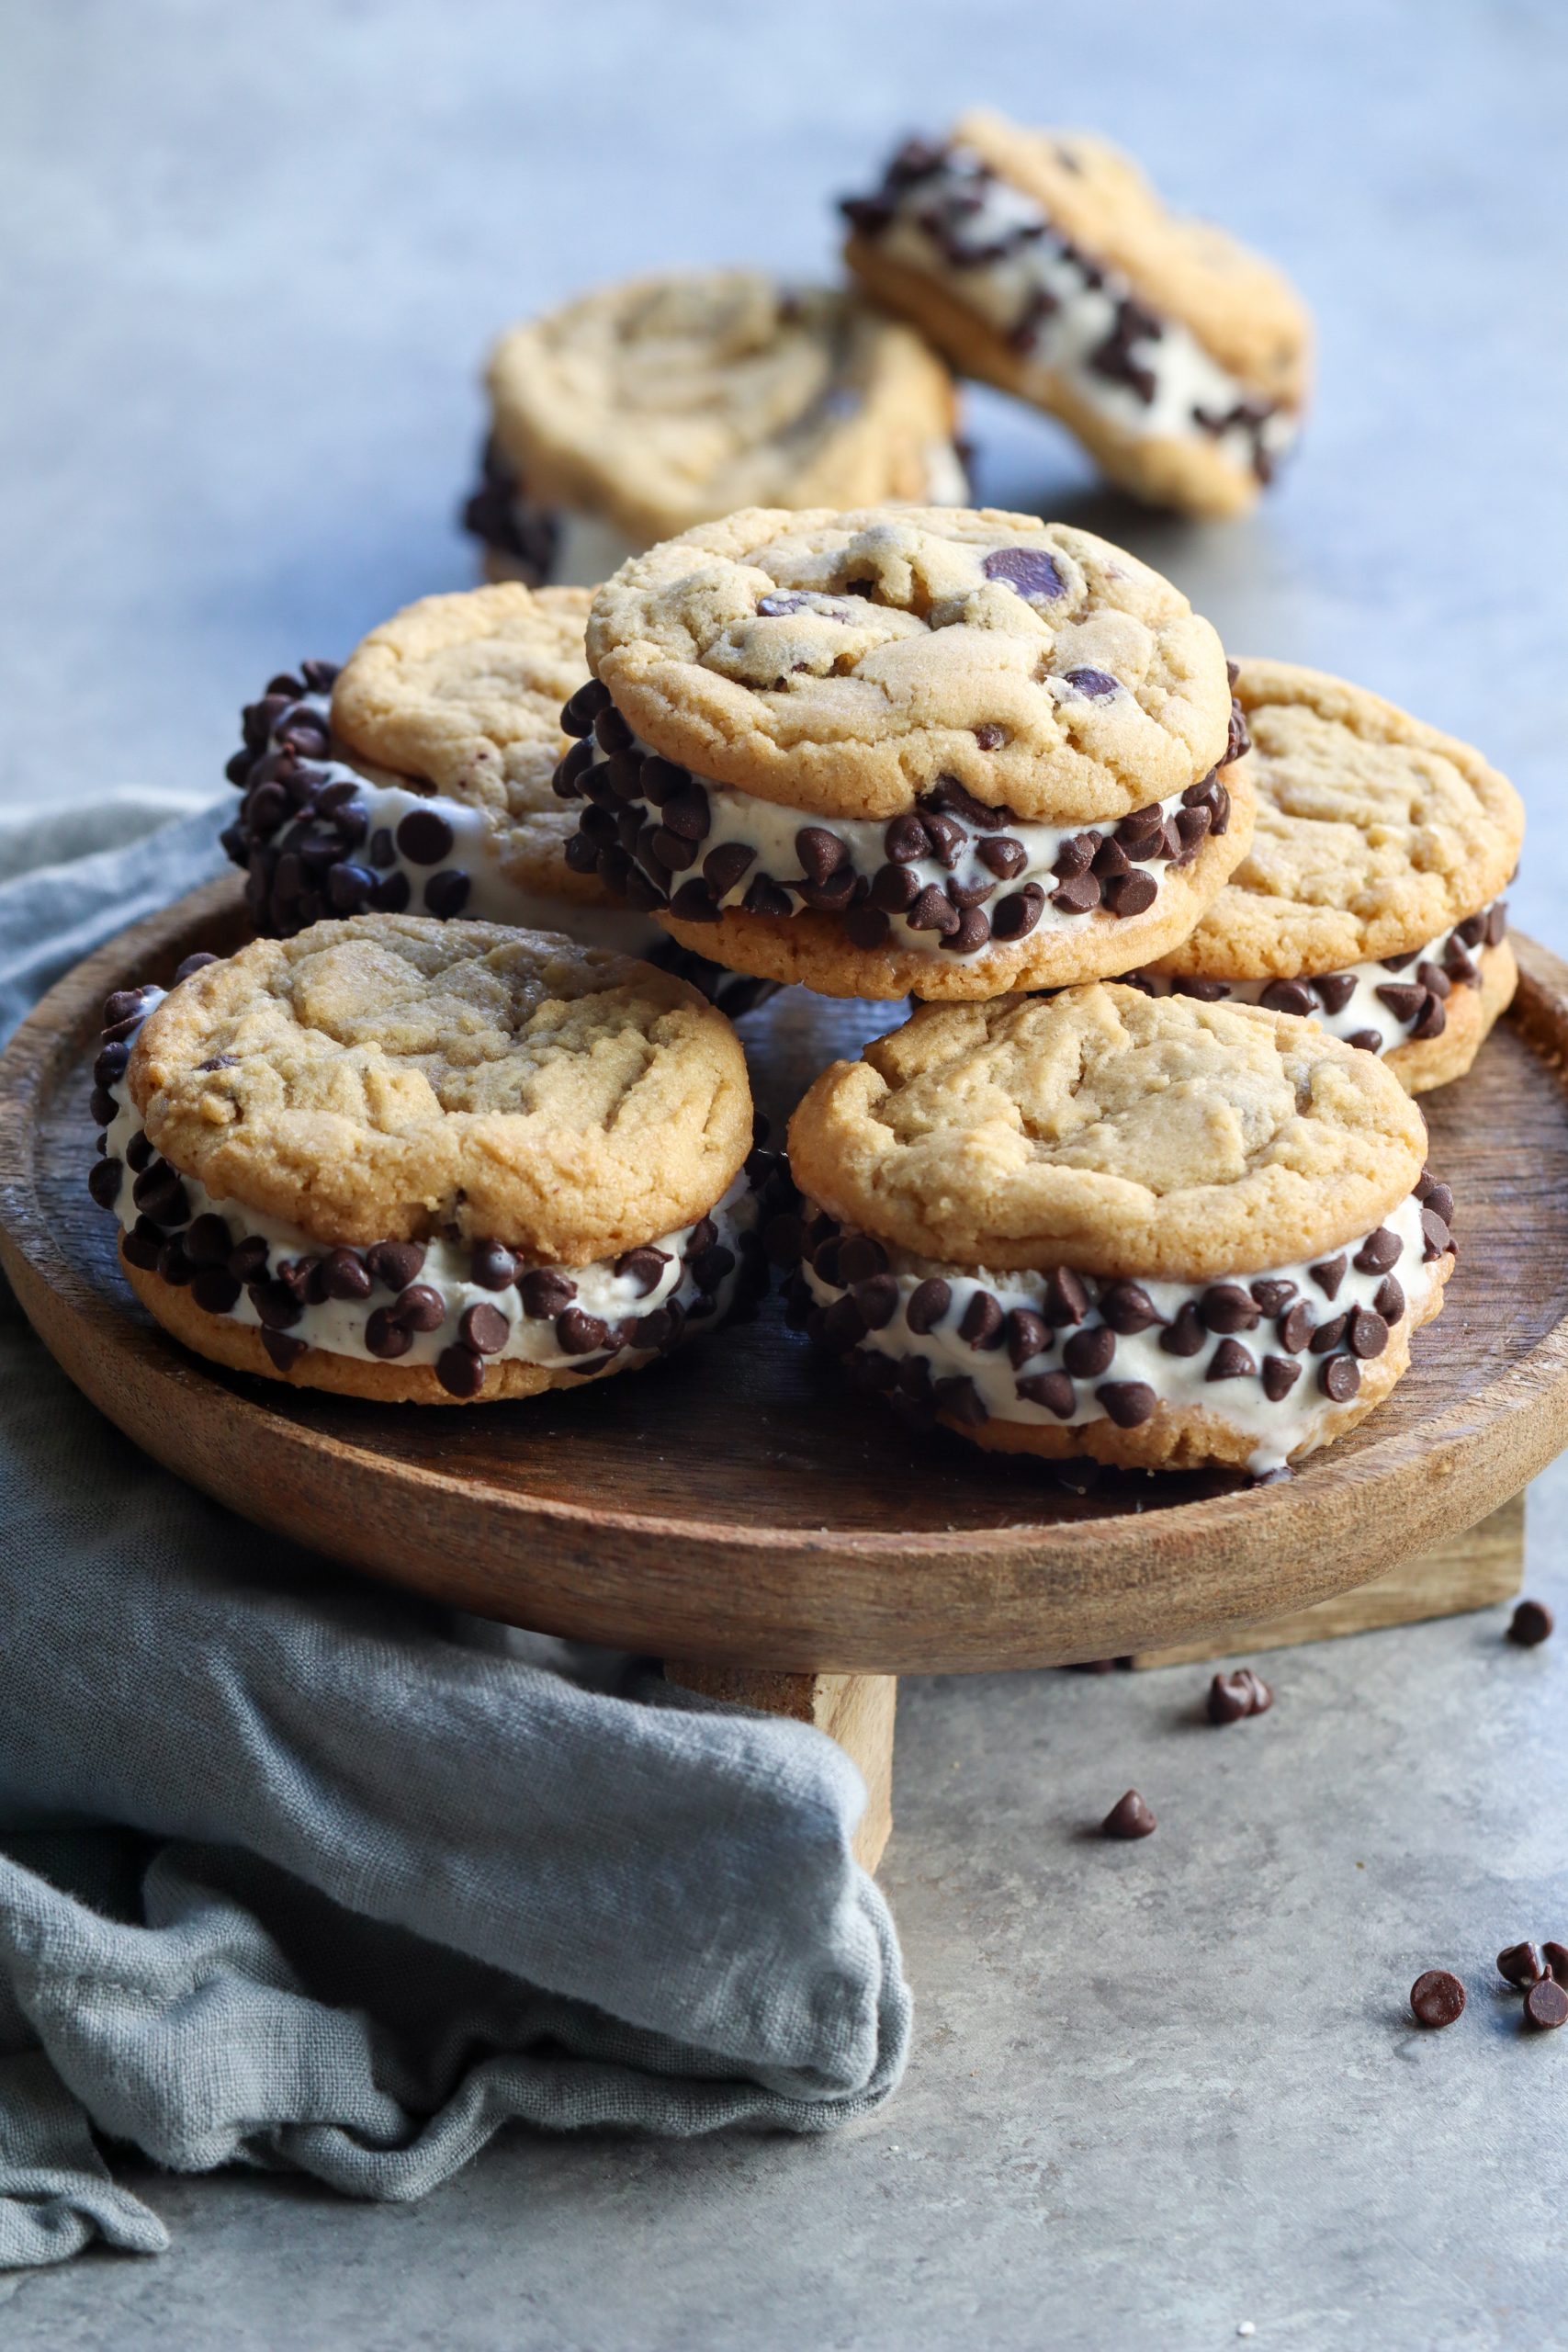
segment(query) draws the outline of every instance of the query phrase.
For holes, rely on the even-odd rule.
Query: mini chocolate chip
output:
[[[1342,1253],[1334,1258],[1311,1266],[1307,1270],[1314,1282],[1328,1299],[1335,1299],[1344,1279],[1348,1261],[1346,1256]]]
[[[1446,1011],[1442,1002],[1436,995],[1427,992],[1424,997],[1423,1007],[1411,1030],[1412,1041],[1420,1041],[1434,1038],[1443,1034],[1446,1027]]]
[[[116,1026],[123,1022],[141,1018],[145,1011],[149,989],[144,986],[111,992],[103,1004],[103,1019],[106,1026]]]
[[[288,1372],[308,1351],[308,1343],[272,1329],[264,1329],[260,1335],[263,1346],[276,1368],[281,1372]]]
[[[1336,1404],[1347,1401],[1358,1392],[1360,1383],[1359,1367],[1355,1358],[1347,1354],[1326,1356],[1319,1367],[1318,1383],[1321,1392]]]
[[[1062,840],[1051,870],[1059,881],[1067,882],[1086,873],[1091,865],[1101,837],[1091,831],[1084,831]]]
[[[1058,888],[1050,893],[1052,903],[1064,911],[1072,914],[1088,913],[1100,905],[1101,885],[1091,871],[1086,871],[1061,883]],[[1006,907],[1012,901],[1004,899],[1001,906]]]
[[[1205,1379],[1210,1382],[1255,1374],[1258,1368],[1253,1356],[1237,1340],[1226,1338],[1218,1343],[1206,1369]]]
[[[183,1243],[177,1237],[167,1239],[159,1252],[156,1270],[162,1280],[172,1286],[185,1286],[191,1282],[194,1271],[185,1251]]]
[[[905,1320],[909,1330],[916,1335],[926,1335],[946,1317],[952,1303],[951,1286],[942,1278],[931,1277],[922,1281],[910,1295],[905,1308]]]
[[[557,1342],[563,1353],[579,1356],[604,1349],[610,1339],[609,1328],[604,1320],[574,1306],[558,1315],[554,1328]]]
[[[701,846],[660,826],[649,829],[639,829],[637,839],[637,851],[649,867],[657,867],[659,877],[684,871],[696,863]]]
[[[1068,1419],[1075,1409],[1076,1393],[1072,1381],[1064,1372],[1054,1370],[1017,1380],[1014,1390],[1020,1398],[1047,1410],[1059,1419]]]
[[[1423,1196],[1423,1205],[1450,1227],[1454,1218],[1454,1202],[1451,1189],[1445,1183],[1432,1183]]]
[[[976,954],[989,942],[991,932],[990,922],[984,910],[976,906],[970,906],[963,911],[956,931],[942,937],[940,944],[943,949],[963,954]]]
[[[615,1272],[618,1277],[633,1282],[637,1286],[638,1295],[646,1296],[658,1287],[666,1269],[672,1261],[671,1254],[650,1245],[636,1248],[625,1253],[615,1262]]]
[[[1297,1285],[1288,1279],[1262,1278],[1247,1284],[1251,1295],[1265,1317],[1273,1317],[1280,1314],[1296,1295]]]
[[[842,930],[852,945],[865,952],[874,952],[885,944],[891,927],[889,916],[878,907],[868,905],[852,906],[840,918]]]
[[[90,1170],[87,1183],[91,1197],[100,1208],[112,1211],[118,1199],[123,1178],[123,1166],[118,1159],[107,1157],[97,1160]]]
[[[574,741],[555,770],[552,778],[552,789],[558,797],[574,800],[581,796],[582,779],[594,762],[593,745],[586,739]],[[378,858],[376,863],[386,863]]]
[[[248,1295],[260,1322],[268,1329],[276,1330],[287,1329],[299,1320],[304,1310],[303,1303],[281,1280],[254,1283],[249,1286]]]
[[[1210,831],[1213,824],[1213,811],[1207,804],[1200,804],[1191,808],[1183,807],[1177,812],[1174,820],[1179,854],[1196,850]]]
[[[163,1237],[157,1228],[140,1219],[135,1227],[120,1236],[120,1250],[128,1261],[141,1270],[150,1272],[155,1270],[163,1247]]]
[[[717,922],[720,911],[707,885],[694,878],[682,884],[671,898],[671,912],[681,921],[696,923]]]
[[[702,786],[694,779],[689,779],[683,787],[667,796],[661,807],[662,828],[689,842],[699,842],[708,835],[711,820],[708,798]]]
[[[819,887],[828,884],[848,856],[845,845],[840,838],[824,827],[809,826],[799,830],[795,836],[795,850],[806,878]]]
[[[1201,1352],[1207,1343],[1208,1335],[1196,1304],[1190,1300],[1183,1303],[1172,1321],[1161,1331],[1158,1343],[1162,1351],[1177,1357],[1191,1357]]]
[[[1443,2029],[1454,2023],[1462,2013],[1466,2004],[1465,1991],[1458,1977],[1446,1970],[1433,1969],[1423,1973],[1415,1982],[1409,1996],[1410,2007],[1417,2024],[1430,2030]]]
[[[1392,1275],[1384,1278],[1374,1295],[1372,1304],[1376,1311],[1390,1327],[1401,1320],[1405,1311],[1405,1295],[1400,1283]]]
[[[1064,1344],[1062,1354],[1064,1366],[1074,1377],[1095,1378],[1107,1370],[1113,1360],[1116,1341],[1114,1332],[1103,1323],[1076,1329]]]
[[[1546,1972],[1547,1964],[1540,1951],[1533,1942],[1524,1941],[1499,1951],[1496,1958],[1496,1968],[1508,1983],[1522,1990],[1539,1981]]]
[[[130,1057],[130,1046],[128,1041],[120,1040],[104,1046],[97,1055],[93,1067],[93,1075],[96,1086],[106,1089],[117,1083],[123,1075]]]
[[[600,750],[610,754],[628,750],[633,742],[632,731],[620,713],[609,703],[595,712],[592,723],[592,736]]]
[[[1528,1991],[1524,2005],[1524,2015],[1528,2026],[1536,2030],[1557,2030],[1568,2021],[1568,1991],[1551,1976],[1545,1976]]]
[[[888,1262],[886,1250],[873,1236],[860,1232],[845,1234],[841,1241],[839,1258],[839,1282],[851,1285],[885,1272]]]
[[[1131,1335],[1144,1330],[1164,1320],[1146,1291],[1134,1281],[1116,1281],[1101,1293],[1099,1304],[1102,1320],[1118,1335]]]
[[[1337,1014],[1349,1001],[1355,990],[1356,982],[1353,974],[1330,974],[1317,977],[1310,984],[1322,1007],[1331,1014]]]
[[[735,1253],[724,1244],[714,1243],[698,1252],[688,1256],[687,1266],[699,1289],[711,1294],[716,1291],[719,1285],[733,1271],[737,1262]]]
[[[1447,1223],[1432,1210],[1428,1203],[1421,1207],[1421,1218],[1424,1239],[1424,1262],[1429,1262],[1447,1253],[1453,1246]],[[161,1222],[174,1221],[161,1218]]]
[[[1125,1429],[1142,1425],[1153,1416],[1157,1401],[1155,1390],[1146,1384],[1136,1382],[1116,1382],[1100,1385],[1096,1390],[1096,1396],[1109,1417],[1118,1427]]]
[[[737,887],[755,860],[756,852],[742,842],[722,843],[708,853],[703,863],[703,876],[716,898],[722,899]]]
[[[1264,1357],[1261,1368],[1261,1380],[1265,1396],[1272,1403],[1281,1402],[1300,1378],[1301,1365],[1292,1358],[1269,1354]]]
[[[1344,1041],[1353,1047],[1374,1054],[1380,1053],[1383,1044],[1383,1039],[1381,1032],[1368,1028],[1350,1033]]]
[[[469,897],[471,886],[468,875],[460,869],[447,868],[426,880],[423,891],[423,903],[428,912],[441,920],[452,920],[460,914]]]
[[[1357,1305],[1350,1311],[1348,1334],[1348,1344],[1353,1354],[1363,1361],[1374,1358],[1383,1352],[1387,1345],[1389,1334],[1388,1324],[1380,1313],[1366,1305]]]
[[[326,884],[328,897],[335,911],[344,914],[357,913],[368,907],[378,886],[378,876],[369,867],[344,861],[334,864],[327,870]]]
[[[1304,1299],[1296,1301],[1278,1320],[1276,1329],[1280,1343],[1289,1353],[1297,1354],[1308,1346],[1314,1332],[1315,1318],[1311,1306]]]
[[[933,884],[922,889],[908,911],[906,920],[910,928],[917,931],[933,931],[943,935],[958,933],[961,916],[943,892]]]
[[[1006,1342],[1010,1362],[1015,1370],[1036,1355],[1044,1352],[1052,1343],[1051,1329],[1043,1317],[1029,1309],[1012,1309],[1008,1316]]]
[[[1080,1277],[1073,1269],[1063,1267],[1050,1270],[1045,1276],[1041,1310],[1046,1321],[1055,1327],[1080,1324],[1089,1310],[1089,1295]]]
[[[1156,878],[1143,868],[1135,868],[1128,874],[1106,881],[1103,886],[1103,899],[1111,912],[1119,919],[1126,919],[1145,912],[1155,903],[1158,888]]]
[[[506,1346],[512,1327],[502,1310],[488,1303],[476,1303],[463,1312],[458,1328],[460,1341],[483,1356],[497,1354]]]
[[[525,1315],[532,1320],[555,1320],[576,1298],[576,1285],[569,1277],[552,1268],[534,1268],[524,1274],[519,1284],[520,1298]]]
[[[920,818],[912,811],[896,817],[889,822],[884,836],[885,857],[895,864],[906,865],[930,854],[931,842]]]
[[[357,1252],[344,1246],[330,1250],[321,1261],[321,1282],[325,1298],[341,1301],[358,1301],[369,1296],[373,1286],[373,1278]]]
[[[1066,593],[1066,583],[1053,555],[1042,549],[1016,548],[993,550],[983,560],[981,568],[986,579],[1006,581],[1021,597],[1055,600]]]
[[[229,1314],[241,1296],[242,1283],[224,1265],[207,1264],[195,1268],[191,1280],[192,1297],[204,1311],[217,1315]]]
[[[404,1289],[398,1297],[391,1310],[394,1317],[404,1328],[416,1332],[426,1333],[438,1329],[446,1318],[446,1305],[439,1292],[429,1284],[414,1283]]]
[[[1450,992],[1451,982],[1447,973],[1438,966],[1427,958],[1417,963],[1416,973],[1416,981],[1440,999],[1446,999]]]
[[[1132,871],[1131,863],[1126,852],[1112,835],[1101,838],[1090,862],[1090,869],[1105,882],[1117,877],[1124,877]]]
[[[1125,1840],[1141,1838],[1152,1833],[1156,1826],[1156,1818],[1147,1804],[1135,1790],[1128,1790],[1101,1823],[1101,1833],[1110,1838]]]
[[[982,1425],[988,1418],[987,1408],[976,1384],[968,1376],[959,1375],[935,1381],[932,1390],[932,1402],[938,1411],[964,1426],[975,1427]]]
[[[1508,1629],[1508,1637],[1518,1645],[1529,1647],[1539,1645],[1551,1636],[1554,1626],[1552,1612],[1543,1602],[1527,1599],[1520,1601],[1513,1611]]]
[[[922,885],[907,865],[890,863],[881,866],[872,879],[870,896],[873,906],[893,914],[906,912],[920,895]]]
[[[1207,1328],[1215,1334],[1228,1334],[1256,1329],[1259,1320],[1259,1308],[1248,1292],[1236,1283],[1224,1283],[1206,1287],[1197,1302],[1199,1311]]]
[[[1064,673],[1064,683],[1072,686],[1080,695],[1096,700],[1108,698],[1119,692],[1119,681],[1108,673],[1093,667],[1077,667]]]
[[[125,1147],[125,1161],[134,1173],[140,1173],[149,1165],[155,1155],[150,1137],[142,1131],[131,1136]]]
[[[932,850],[942,864],[950,868],[955,864],[958,853],[964,843],[965,836],[964,827],[953,818],[937,810],[927,808],[922,817],[922,823]]]
[[[1317,1325],[1309,1342],[1311,1351],[1320,1355],[1329,1353],[1344,1340],[1349,1319],[1346,1312]]]
[[[978,1288],[971,1296],[959,1324],[959,1336],[975,1351],[990,1351],[1002,1346],[1005,1333],[1005,1314],[993,1294]]]
[[[473,1348],[461,1344],[452,1344],[444,1349],[437,1357],[434,1368],[437,1380],[442,1387],[456,1397],[468,1399],[479,1394],[484,1385],[485,1369],[481,1357]],[[476,1314],[493,1314],[495,1309],[477,1308],[470,1311]]]
[[[1409,1024],[1420,1015],[1427,1001],[1427,991],[1421,987],[1412,984],[1387,984],[1379,986],[1375,990],[1376,995],[1400,1023]]]
[[[882,1330],[891,1322],[898,1306],[899,1291],[897,1279],[890,1273],[880,1273],[857,1282],[852,1295],[868,1330]]]
[[[1227,984],[1202,978],[1178,976],[1172,982],[1172,992],[1202,1002],[1215,1002],[1226,999],[1230,992]]]
[[[1403,1251],[1403,1243],[1398,1236],[1389,1228],[1380,1227],[1368,1236],[1353,1261],[1356,1270],[1365,1272],[1385,1272],[1396,1263]]]
[[[249,1236],[238,1242],[231,1250],[226,1262],[228,1271],[243,1284],[248,1285],[260,1280],[265,1275],[269,1256],[268,1245],[262,1237]]]
[[[1273,1691],[1250,1667],[1244,1666],[1228,1674],[1216,1672],[1210,1684],[1205,1708],[1210,1723],[1219,1727],[1266,1712],[1272,1706]]]
[[[1027,863],[1027,853],[1021,842],[1005,833],[987,837],[977,843],[976,853],[981,863],[1001,880],[1012,879]]]
[[[992,911],[992,936],[1000,941],[1012,941],[1027,935],[1038,924],[1045,901],[1045,893],[1039,884],[1031,882],[1001,900]]]
[[[452,852],[455,838],[450,824],[434,808],[422,808],[408,811],[397,826],[395,837],[398,850],[412,865],[434,866],[438,865]]]
[[[516,1281],[517,1267],[514,1253],[503,1244],[494,1240],[481,1240],[471,1247],[469,1261],[469,1279],[479,1287],[491,1291],[502,1291]]]
[[[684,791],[692,782],[689,773],[679,764],[659,754],[649,754],[643,760],[640,772],[640,785],[643,797],[653,806],[660,808],[672,795]]]
[[[1308,987],[1300,980],[1280,978],[1271,981],[1262,993],[1259,1001],[1264,1008],[1279,1012],[1301,1016],[1309,1015],[1314,1009],[1314,1001]]]

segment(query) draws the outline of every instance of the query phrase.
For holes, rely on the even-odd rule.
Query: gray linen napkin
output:
[[[810,1727],[713,1707],[626,1660],[615,1691],[457,1640],[440,1611],[343,1574],[232,1518],[140,1456],[58,1374],[0,1285],[0,2265],[57,2261],[95,2239],[148,2253],[166,2243],[156,2214],[111,2178],[96,2134],[186,2171],[234,2161],[306,2171],[353,2195],[410,2199],[451,2175],[509,2118],[557,2130],[604,2124],[682,2135],[736,2123],[818,2132],[869,2111],[896,2086],[908,2046],[909,1999],[886,1903],[848,1850],[864,1792],[849,1759]],[[0,1004],[13,1019],[37,989],[104,936],[215,870],[209,814],[72,862],[27,870],[48,829],[0,831]]]

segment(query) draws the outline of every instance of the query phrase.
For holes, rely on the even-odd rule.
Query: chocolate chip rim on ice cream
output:
[[[844,200],[851,229],[845,260],[874,298],[909,320],[963,371],[992,382],[1054,413],[1073,430],[1111,478],[1148,501],[1220,516],[1248,507],[1297,437],[1306,391],[1311,325],[1301,300],[1278,270],[1212,223],[1170,213],[1131,161],[1097,138],[1022,129],[993,112],[964,115],[946,141],[907,141],[873,191]]]
[[[588,675],[582,639],[591,596],[581,588],[532,591],[514,584],[421,600],[369,633],[344,668],[315,659],[271,678],[263,695],[243,712],[243,741],[226,769],[243,801],[221,838],[230,858],[246,871],[246,902],[258,931],[283,938],[331,916],[407,911],[566,931],[585,944],[648,957],[678,971],[735,1016],[751,1009],[771,991],[685,952],[568,858],[572,822],[549,787],[567,742],[558,721],[560,704]]]
[[[819,1076],[792,1120],[788,1148],[804,1209],[766,1235],[772,1254],[801,1253],[791,1312],[858,1380],[920,1426],[939,1421],[984,1447],[1156,1468],[1223,1464],[1272,1472],[1339,1438],[1386,1396],[1408,1366],[1411,1334],[1438,1312],[1451,1265],[1452,1196],[1425,1170],[1425,1122],[1387,1069],[1300,1019],[1098,984],[1050,997],[919,1009],[908,1024]]]
[[[625,566],[595,597],[587,639],[593,680],[566,705],[561,725],[578,740],[556,773],[556,792],[582,806],[570,862],[721,965],[838,996],[980,997],[1094,978],[1149,960],[1143,943],[1183,937],[1246,851],[1253,811],[1241,729],[1215,632],[1161,576],[1089,533],[991,510],[740,513],[663,544]]]
[[[180,1340],[218,1363],[294,1384],[394,1402],[452,1403],[522,1397],[651,1364],[766,1286],[757,1227],[778,1162],[756,1146],[743,1056],[726,1019],[672,975],[548,934],[403,916],[360,916],[218,958],[188,958],[173,989],[128,989],[108,999],[91,1108],[103,1129],[89,1190],[119,1224],[121,1264],[142,1304]]]
[[[488,368],[493,420],[479,486],[465,507],[464,523],[483,543],[489,577],[594,584],[647,546],[743,506],[849,507],[884,503],[963,503],[970,493],[955,443],[956,401],[948,368],[912,330],[839,288],[785,286],[753,269],[665,274],[601,288],[504,334]]]
[[[1310,1016],[1332,1035],[1384,1060],[1410,1093],[1420,1093],[1461,1077],[1514,994],[1517,978],[1501,892],[1517,866],[1525,809],[1514,787],[1472,748],[1439,733],[1360,687],[1296,665],[1254,659],[1237,665],[1235,690],[1255,746],[1248,766],[1258,806],[1251,848],[1193,933],[1150,970],[1129,977],[1135,986]]]

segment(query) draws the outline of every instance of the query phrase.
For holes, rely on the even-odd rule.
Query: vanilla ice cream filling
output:
[[[856,819],[809,812],[680,770],[630,731],[619,774],[615,757],[586,768],[563,763],[556,788],[590,800],[580,831],[608,887],[626,890],[628,864],[642,877],[641,902],[693,922],[715,921],[730,908],[785,920],[808,910],[846,915],[856,944],[870,946],[886,940],[924,952],[942,950],[963,962],[1033,933],[1066,931],[1098,911],[1112,917],[1145,912],[1157,896],[1163,867],[1190,865],[1210,833],[1229,824],[1229,797],[1212,776],[1125,818],[1063,825],[1023,821],[1007,808],[989,809],[963,791],[938,789],[899,818]],[[660,777],[682,777],[658,803],[644,797],[648,762]],[[868,920],[879,935],[860,937]],[[640,779],[628,788],[631,761]]]
[[[967,149],[951,148],[939,166],[906,183],[892,181],[853,213],[858,227],[891,259],[941,283],[1032,364],[1057,374],[1109,424],[1134,436],[1205,442],[1266,482],[1299,429],[1296,413],[1263,398],[1221,364],[1180,321],[1155,313],[1119,272],[1093,261],[1055,226],[1043,208]],[[880,206],[892,215],[882,227],[867,216]]]
[[[421,1261],[400,1292],[378,1279],[364,1298],[305,1298],[286,1322],[288,1300],[277,1269],[310,1267],[326,1259],[333,1247],[288,1222],[210,1193],[199,1180],[158,1160],[123,1076],[107,1088],[116,1110],[105,1132],[104,1158],[121,1171],[112,1198],[95,1193],[127,1234],[156,1223],[164,1244],[179,1244],[197,1219],[215,1217],[228,1227],[232,1244],[265,1242],[266,1265],[226,1307],[207,1309],[240,1325],[357,1361],[434,1366],[447,1349],[466,1343],[465,1317],[476,1306],[495,1310],[509,1326],[503,1342],[479,1350],[486,1361],[518,1361],[547,1370],[570,1370],[587,1377],[648,1361],[693,1326],[720,1319],[732,1306],[743,1256],[742,1239],[757,1227],[760,1207],[750,1178],[743,1168],[707,1216],[611,1259],[577,1266],[519,1264],[515,1280],[497,1289],[473,1280],[476,1244],[442,1236],[413,1246]],[[433,1293],[441,1305],[440,1319],[428,1308],[394,1357],[368,1344],[367,1326],[378,1308],[398,1320],[398,1301],[412,1287]],[[183,1193],[177,1223],[165,1214],[149,1221],[135,1196],[141,1177],[167,1168]],[[558,1295],[550,1314],[529,1313],[523,1295],[531,1274],[555,1275]],[[637,1326],[671,1308],[669,1334],[639,1333]],[[141,1018],[154,1008],[164,991],[146,990]],[[595,1323],[604,1327],[604,1340],[581,1345]],[[219,1271],[223,1261],[204,1250],[203,1262]],[[155,1175],[148,1192],[163,1190]],[[367,1251],[353,1252],[363,1266]]]
[[[889,1370],[873,1383],[968,1419],[1074,1428],[1108,1419],[1134,1427],[1161,1405],[1212,1414],[1249,1442],[1248,1469],[1260,1476],[1321,1445],[1336,1415],[1359,1388],[1360,1362],[1383,1353],[1398,1324],[1425,1306],[1448,1236],[1440,1221],[1426,1224],[1421,1198],[1412,1193],[1377,1227],[1321,1259],[1219,1277],[1210,1283],[1077,1277],[1088,1306],[1075,1323],[1051,1323],[1063,1311],[1050,1274],[1031,1271],[998,1272],[927,1261],[887,1249],[883,1274],[846,1284],[819,1273],[808,1254],[800,1268],[812,1301],[826,1311],[848,1299],[847,1327],[823,1334],[850,1356],[890,1359]],[[1054,1374],[1049,1405],[1022,1392]],[[933,1283],[946,1295],[932,1320]],[[1144,1329],[1127,1329],[1147,1307],[1152,1313]],[[926,1367],[912,1382],[907,1366]]]
[[[1127,975],[1127,983],[1156,996],[1180,994],[1296,1012],[1312,1019],[1329,1035],[1383,1057],[1416,1036],[1424,1040],[1440,1035],[1446,1025],[1445,1002],[1454,988],[1480,985],[1479,956],[1486,947],[1500,946],[1506,936],[1506,903],[1499,899],[1446,930],[1420,948],[1391,960],[1349,964],[1330,974],[1285,980],[1279,978],[1213,979],[1145,972]]]

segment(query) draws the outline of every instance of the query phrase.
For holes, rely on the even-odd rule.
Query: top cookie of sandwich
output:
[[[1416,1185],[1426,1156],[1426,1125],[1387,1068],[1300,1019],[1099,983],[1052,996],[920,1007],[906,1025],[818,1077],[792,1119],[788,1146],[796,1183],[831,1215],[929,1260],[996,1269],[1066,1265],[1093,1274],[1201,1281],[1323,1257],[1377,1226]]]
[[[1258,801],[1251,847],[1206,915],[1181,945],[1152,968],[1186,977],[1242,978],[1312,975],[1416,951],[1490,902],[1506,884],[1517,861],[1524,828],[1524,808],[1514,787],[1472,748],[1427,726],[1366,690],[1295,664],[1255,660],[1239,663],[1235,689],[1254,745],[1247,769]]]
[[[1134,163],[1113,145],[1084,132],[1026,129],[990,110],[976,109],[961,117],[951,137],[1037,201],[1054,222],[1081,249],[1119,271],[1156,311],[1181,320],[1214,358],[1260,395],[1289,405],[1300,404],[1306,393],[1312,322],[1301,299],[1281,271],[1215,223],[1170,210]]]
[[[628,539],[643,545],[745,504],[854,505],[931,497],[937,467],[951,474],[955,401],[948,369],[912,332],[837,289],[784,288],[754,270],[654,277],[606,288],[507,333],[493,353],[489,374],[497,440],[533,499],[588,509],[615,522]]]
[[[214,1194],[288,1222],[330,1245],[427,1238],[454,1227],[462,1238],[497,1239],[554,1262],[585,1263],[695,1220],[721,1195],[750,1149],[752,1112],[743,1055],[729,1023],[687,985],[646,965],[541,933],[405,916],[366,916],[320,924],[286,941],[260,940],[194,974],[153,1008],[129,1061],[129,1090],[157,1150]]]
[[[332,701],[333,731],[352,759],[486,810],[508,838],[503,863],[523,885],[581,901],[610,902],[600,886],[569,867],[563,853],[575,821],[550,789],[553,771],[569,744],[558,725],[561,705],[588,677],[583,636],[592,592],[570,586],[535,590],[511,582],[426,597],[404,608],[365,637],[336,678]]]
[[[1068,822],[1122,816],[1200,781],[1226,755],[1231,691],[1216,632],[1161,575],[1088,532],[999,511],[927,507],[904,511],[743,511],[661,544],[626,564],[595,595],[588,629],[589,663],[642,741],[705,779],[824,815],[892,817],[944,777],[1023,819]]]

